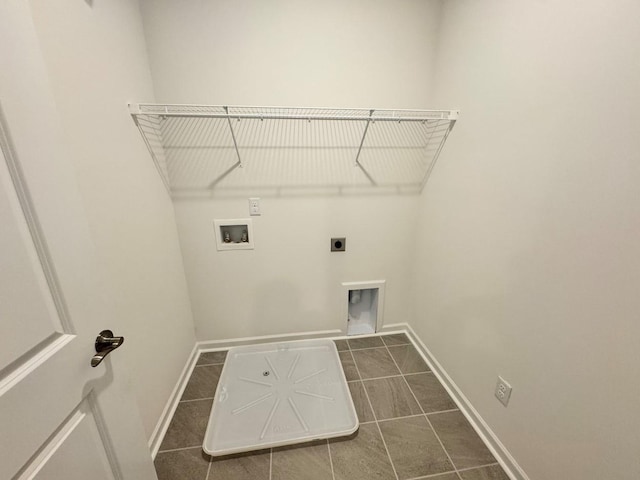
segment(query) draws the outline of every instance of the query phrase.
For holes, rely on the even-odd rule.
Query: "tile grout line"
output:
[[[329,439],[327,439],[326,442],[327,447],[328,451],[330,464],[332,477],[332,480],[335,480],[335,474],[333,466],[332,457],[330,449]]]
[[[377,416],[374,410],[368,393],[363,382],[363,389],[373,415],[375,420],[375,424],[377,428],[384,447],[391,465],[396,480],[400,480],[396,470],[388,448],[380,427],[378,421]],[[360,373],[359,368],[351,351],[353,361],[359,377],[362,382],[362,377]]]
[[[209,480],[209,479],[211,472],[213,461],[213,456],[209,456],[209,461],[208,465],[207,474],[205,478],[205,480]],[[218,382],[216,382],[216,389],[214,390],[214,394],[215,392],[219,383],[219,379],[218,377]],[[213,397],[210,398],[213,400]],[[196,367],[198,366],[196,363]],[[209,412],[210,416],[211,412]],[[226,362],[226,357],[225,360]],[[194,370],[195,372],[195,367]],[[193,371],[192,374],[193,376]],[[212,407],[213,409],[213,404]]]
[[[460,480],[462,480],[462,478],[459,471],[458,470],[449,453],[445,447],[427,415],[425,413],[425,417],[435,436],[438,441],[443,449],[455,471],[456,474]]]
[[[390,345],[388,345],[385,341],[383,337],[388,336],[390,335],[384,335],[384,334],[380,336],[382,340],[384,345],[387,347],[392,346],[390,347],[397,346],[410,345],[411,343],[410,339],[405,335],[407,339],[407,342],[405,343],[401,343]]]
[[[205,479],[205,480],[209,480],[209,478],[212,466],[213,461],[212,463],[213,457],[211,456],[209,456],[209,460],[207,472]]]
[[[387,418],[377,420],[378,423],[383,423],[385,422],[398,420],[408,418],[413,418],[421,416],[425,416],[424,415],[423,413],[417,413],[419,414],[414,414],[403,416]]]
[[[207,400],[212,400],[215,398],[213,397],[202,397],[204,398],[199,398],[183,400],[180,400],[179,403],[185,403],[198,401]],[[217,384],[216,387],[217,389]]]
[[[449,409],[451,410],[436,411],[428,413],[421,413],[402,416],[386,418],[377,420],[378,423],[408,418],[432,415],[444,413],[458,412],[460,409]],[[360,424],[367,424],[376,422],[376,420],[369,420],[371,421],[360,422]],[[474,466],[470,468],[475,468]]]
[[[161,453],[166,453],[182,451],[198,448],[201,448],[201,445],[196,445],[194,446],[183,447],[171,449],[169,449],[160,450],[156,453],[160,454]]]
[[[419,414],[414,414],[403,416],[388,418],[376,420],[380,423],[390,421],[416,417],[425,416],[429,414],[421,413],[417,413]],[[446,413],[450,411],[444,411],[442,412],[432,412],[435,413]],[[367,423],[373,423],[371,422],[364,422]]]
[[[428,371],[418,372],[414,372],[403,374],[405,376],[411,376],[427,374],[435,376],[433,372],[430,370],[426,370]],[[427,368],[429,368],[428,365]]]
[[[462,475],[460,475],[460,472],[451,458],[451,456],[445,447],[440,438],[440,436],[429,419],[429,415],[432,415],[438,413],[444,413],[450,411],[460,411],[460,409],[455,409],[453,410],[447,410],[440,412],[433,412],[427,413],[425,412],[424,416],[432,431],[450,462],[454,469],[455,473],[459,480],[462,480]],[[401,375],[414,398],[418,401],[418,398],[417,398],[405,376],[405,374]],[[395,358],[391,355],[391,351],[389,351],[389,354],[395,363]],[[420,404],[420,402],[417,404],[424,413],[424,410]],[[411,342],[411,346],[417,350],[416,346]],[[430,368],[427,372],[433,373]],[[421,373],[427,373],[426,371]]]
[[[423,371],[425,372],[406,373],[408,374],[392,375],[379,377],[375,377],[363,379],[361,381],[377,380],[390,378],[402,376],[413,376],[420,375],[424,374],[433,375],[433,372],[429,371]],[[355,382],[361,380],[348,380],[347,383]]]
[[[454,475],[458,474],[453,470],[450,470],[452,471],[442,472],[443,473],[429,474],[424,476],[416,477],[412,477],[406,480],[428,480],[430,479],[439,477],[443,475],[454,474]]]
[[[383,337],[387,335],[378,335],[377,338],[381,339],[382,344],[380,345],[374,346],[362,347],[352,348],[349,344],[349,349],[352,350],[360,350],[378,348],[393,347],[397,347],[409,345],[412,345],[409,339],[406,343],[400,343],[392,345],[387,345],[385,341],[384,343]],[[368,337],[371,338],[376,338],[376,337]],[[347,342],[348,344],[348,339]]]
[[[403,374],[402,376],[404,381],[418,405],[420,409],[423,413],[426,420],[444,452],[453,468],[456,475],[460,480],[462,480],[457,468],[450,455],[440,438],[428,417],[417,398],[415,394],[411,388]],[[397,367],[397,363],[389,350],[389,354],[392,358]]]
[[[457,468],[453,462],[449,453],[445,447],[436,431],[431,422],[429,418],[429,414],[425,413],[425,417],[435,436],[438,441],[445,452],[451,464],[455,470],[455,473],[459,480],[463,480],[459,470]],[[417,402],[417,398],[414,393],[403,374],[404,381],[410,389]],[[419,350],[412,340],[411,344],[415,350]],[[421,405],[419,404],[422,411],[424,411]],[[432,374],[434,372],[429,369]],[[459,407],[457,410],[460,411]],[[443,411],[439,413],[444,413]]]
[[[351,348],[350,349],[351,351],[368,350],[374,349],[377,348],[386,348],[387,346],[384,342],[382,343],[384,344],[371,347]],[[397,345],[393,345],[390,347],[399,347],[409,345],[411,344],[399,344]]]
[[[481,465],[471,467],[467,467],[459,469],[458,471],[461,472],[465,472],[471,470],[477,469],[484,468],[497,465],[499,466],[501,465],[497,462],[494,462],[492,463]]]
[[[452,409],[443,410],[439,411],[435,411],[427,413],[425,413],[426,416],[440,414],[445,413],[458,412],[461,410],[457,408],[454,408]]]
[[[205,477],[205,480],[209,480],[209,479],[211,472],[213,461],[213,456],[209,455],[208,454],[209,459],[207,471],[207,473]],[[217,387],[219,383],[219,379],[218,377],[218,382],[216,382],[216,389],[213,391],[217,390]],[[194,400],[185,400],[186,402],[191,401],[196,401]],[[196,360],[196,367],[198,366]],[[212,401],[214,397],[211,397]],[[193,373],[193,371],[191,375],[192,377]],[[210,414],[212,412],[209,412],[209,416]],[[199,447],[202,449],[202,446]],[[195,368],[194,366],[194,370],[195,372]],[[189,381],[191,378],[190,376]],[[226,362],[226,357],[225,360]]]
[[[418,406],[420,410],[423,414],[433,432],[441,447],[445,453],[455,472],[459,479],[462,480],[458,471],[448,452],[445,447],[430,421],[428,417],[417,398],[415,394],[411,388],[403,373],[402,377],[405,384],[411,393]],[[395,359],[387,347],[387,351],[389,355],[392,359],[397,368],[401,371]]]
[[[390,378],[399,377],[403,375],[401,374],[399,375],[391,375],[379,377],[365,378],[362,379],[362,381],[378,380],[382,379],[386,379]]]

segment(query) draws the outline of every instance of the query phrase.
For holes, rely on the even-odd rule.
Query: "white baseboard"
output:
[[[158,421],[149,441],[149,447],[153,460],[155,458],[171,421],[176,410],[180,399],[184,391],[186,384],[192,373],[200,353],[196,343],[192,350],[173,390]]]
[[[402,333],[407,331],[409,326],[407,323],[395,323],[397,324],[393,324],[385,325],[375,333],[379,334],[382,333],[386,334],[393,333]]]
[[[406,332],[419,352],[427,363],[429,367],[452,398],[458,407],[498,461],[509,477],[513,480],[529,480],[529,478],[506,448],[473,406],[469,400],[463,393],[422,341],[417,335],[410,325],[405,324]]]
[[[200,352],[223,350],[236,346],[277,342],[299,340],[319,338],[333,338],[342,335],[341,330],[325,330],[327,331],[304,332],[288,334],[267,335],[263,336],[246,337],[208,341],[199,341],[196,345]]]
[[[343,331],[338,329],[321,331],[305,332],[295,333],[235,338],[219,340],[205,341],[201,341],[196,344],[200,352],[206,352],[220,350],[225,350],[231,347],[236,346],[265,343],[321,338],[342,339],[350,338]],[[375,333],[367,335],[358,335],[361,337],[374,336],[381,333],[387,333],[406,332],[408,325],[405,323],[398,323],[384,326]]]

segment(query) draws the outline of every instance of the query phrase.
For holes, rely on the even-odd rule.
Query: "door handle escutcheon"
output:
[[[124,341],[124,337],[114,337],[112,330],[103,330],[96,339],[95,346],[96,353],[91,360],[91,366],[94,367],[98,366],[107,355],[112,351],[121,346]]]

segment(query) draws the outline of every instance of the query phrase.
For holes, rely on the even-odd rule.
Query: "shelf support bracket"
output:
[[[241,156],[240,156],[236,138],[234,130],[232,124],[231,119],[229,116],[228,106],[224,106],[224,110],[225,110],[233,142],[238,159],[238,161],[237,166],[238,164],[241,169],[243,166]]]
[[[372,185],[377,186],[377,184],[371,176],[359,161],[359,159],[365,140],[372,118],[374,111],[372,108],[369,112],[369,117],[365,126],[361,140],[355,160],[354,165],[360,168],[372,184]]]
[[[359,159],[367,133],[370,124],[372,119],[371,120],[372,115],[374,112],[374,110],[370,110],[369,115],[361,140],[355,160],[354,166],[361,166],[359,162]]]

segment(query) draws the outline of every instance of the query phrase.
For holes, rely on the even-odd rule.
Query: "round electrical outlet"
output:
[[[331,251],[333,251],[342,252],[346,250],[346,239],[347,238],[344,237],[340,238],[332,238],[331,241]]]

